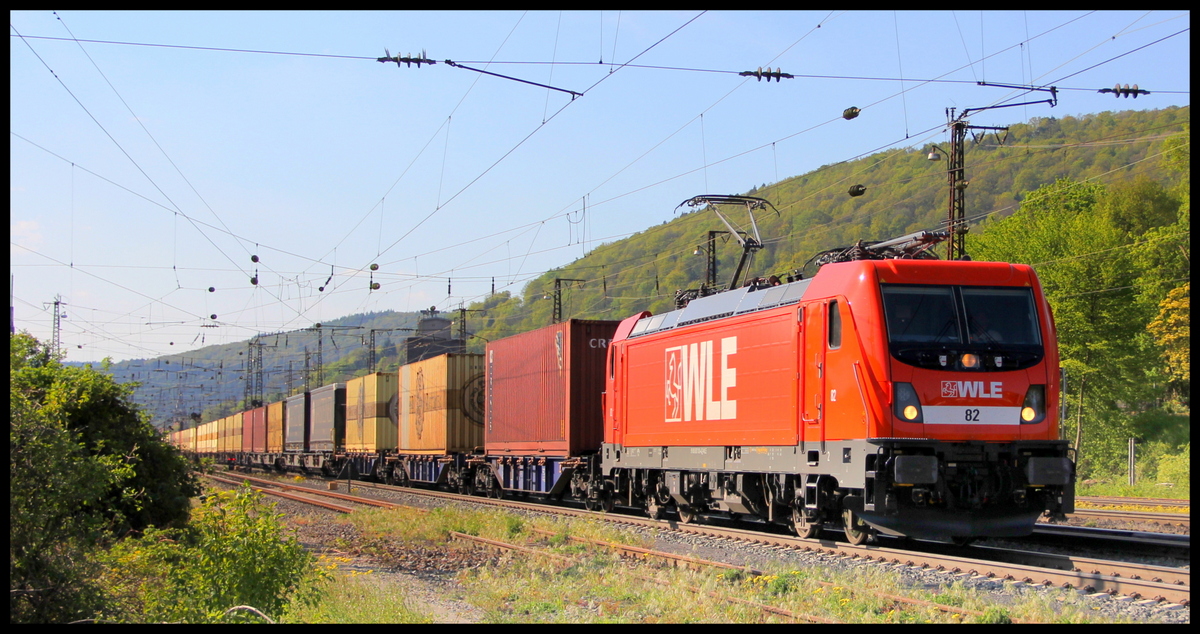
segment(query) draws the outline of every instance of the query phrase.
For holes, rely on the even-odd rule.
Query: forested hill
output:
[[[417,324],[421,314],[410,312],[382,311],[348,316],[324,322],[322,336],[310,329],[274,333],[260,337],[265,400],[273,402],[304,389],[306,358],[311,380],[316,381],[317,355],[320,351],[324,384],[344,381],[369,372],[369,353],[366,345],[371,330],[376,330],[376,369],[394,371],[403,359],[403,341]],[[120,383],[136,383],[135,399],[150,415],[157,426],[189,418],[196,413],[204,422],[241,410],[245,393],[248,341],[208,346],[180,355],[168,355],[152,359],[135,359],[110,364],[106,370]],[[67,365],[83,365],[69,361]]]
[[[930,162],[928,146],[889,150],[852,161],[838,163],[745,192],[697,192],[693,194],[742,194],[768,199],[780,213],[760,209],[755,216],[765,246],[746,270],[748,276],[784,275],[801,267],[816,252],[862,240],[881,240],[944,225],[948,206],[947,161]],[[966,213],[975,239],[984,223],[1012,215],[1031,192],[1063,178],[1112,186],[1142,178],[1173,189],[1183,176],[1166,168],[1159,155],[1166,140],[1188,129],[1190,107],[1145,111],[1108,112],[1082,117],[1041,117],[1010,126],[1007,136],[966,139]],[[552,319],[554,278],[586,280],[562,283],[561,299],[564,318],[621,319],[645,309],[657,313],[673,309],[676,290],[698,287],[705,279],[707,258],[703,255],[709,233],[726,229],[713,211],[660,209],[662,223],[622,240],[597,247],[588,255],[532,281],[519,295],[503,292],[471,305],[468,322],[470,352],[482,352],[486,342],[548,325]],[[207,420],[238,410],[244,394],[247,342],[205,347],[187,354],[115,363],[109,370],[120,381],[140,382],[136,397],[159,424],[195,413]],[[343,381],[369,372],[364,333],[377,329],[377,370],[394,370],[402,360],[402,342],[409,332],[383,330],[414,327],[420,314],[385,311],[327,321],[322,347],[325,383]],[[266,400],[276,400],[303,388],[305,353],[314,364],[318,343],[314,332],[296,331],[261,338]],[[719,284],[727,284],[742,252],[736,240],[717,236]],[[726,217],[750,231],[745,209],[725,207]],[[853,197],[846,192],[853,184],[865,186],[865,195]],[[944,149],[949,142],[935,140]]]
[[[944,225],[948,204],[946,161],[930,162],[927,157],[933,144],[917,148],[888,150],[849,162],[838,163],[745,192],[695,192],[749,195],[768,199],[780,212],[757,211],[755,216],[765,248],[756,254],[748,275],[783,274],[801,267],[815,252],[864,240],[881,240]],[[1011,215],[1031,191],[1062,178],[1114,184],[1143,175],[1168,187],[1178,176],[1166,171],[1157,156],[1165,139],[1188,128],[1190,107],[1159,110],[1107,112],[1081,117],[1036,117],[1027,123],[1011,125],[1007,135],[966,139],[966,216],[973,226],[988,218]],[[642,310],[661,312],[672,309],[675,290],[696,287],[704,280],[707,259],[701,255],[709,232],[726,229],[712,211],[692,211],[685,206],[678,215],[670,209],[661,210],[662,223],[628,238],[600,246],[587,255],[530,283],[520,296],[502,293],[469,307],[487,311],[471,329],[483,338],[473,340],[472,346],[481,350],[484,342],[547,325],[552,317],[554,279],[583,279],[585,283],[562,283],[561,301],[565,318],[621,319]],[[720,282],[727,283],[742,252],[736,241],[717,239]],[[750,230],[745,210],[725,207],[729,219]],[[866,195],[850,197],[847,189],[862,184]],[[949,141],[936,140],[944,149]]]

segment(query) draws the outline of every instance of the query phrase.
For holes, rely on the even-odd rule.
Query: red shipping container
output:
[[[242,451],[249,453],[264,453],[266,449],[266,410],[265,406],[242,412],[243,428]]]
[[[489,343],[485,355],[487,383],[485,423],[485,449],[488,454],[578,455],[598,451],[603,438],[602,404],[607,350],[619,321],[572,320]]]

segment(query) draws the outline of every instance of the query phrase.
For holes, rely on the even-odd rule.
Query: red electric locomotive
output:
[[[1029,266],[1003,263],[917,259],[868,259],[825,264],[813,278],[761,288],[753,285],[695,299],[681,309],[653,316],[647,311],[622,321],[609,348],[601,465],[611,494],[620,504],[641,505],[655,518],[672,509],[685,522],[704,512],[756,516],[770,522],[791,524],[799,535],[812,536],[824,525],[840,523],[850,541],[860,544],[875,532],[927,539],[962,541],[979,536],[1026,536],[1043,512],[1059,515],[1073,511],[1074,470],[1067,443],[1059,438],[1059,363],[1053,318],[1035,273]]]

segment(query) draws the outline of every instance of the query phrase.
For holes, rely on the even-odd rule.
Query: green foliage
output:
[[[1180,447],[1190,442],[1190,416],[1170,413],[1161,409],[1150,409],[1133,416],[1132,422],[1136,436],[1145,439],[1152,439],[1172,449]]]
[[[114,530],[140,530],[152,525],[163,526],[187,518],[188,499],[199,491],[184,456],[162,438],[143,416],[132,399],[132,387],[114,382],[111,376],[92,369],[67,366],[39,351],[37,341],[22,332],[10,338],[10,376],[12,392],[18,392],[49,420],[58,422],[76,435],[89,454],[119,461],[130,469],[110,488],[96,510],[115,523]]]
[[[320,575],[313,558],[294,537],[286,535],[273,506],[263,503],[262,496],[244,484],[240,490],[218,492],[205,497],[184,529],[149,529],[143,537],[121,541],[106,556],[106,585],[110,590],[113,607],[110,619],[134,622],[169,622],[202,623],[256,621],[260,618],[246,611],[226,612],[237,606],[250,606],[276,620],[294,600],[309,602],[316,598],[297,591],[310,586],[314,575]]]
[[[94,579],[96,549],[115,535],[157,523],[166,524],[184,519],[195,484],[181,455],[160,439],[129,399],[131,389],[88,367],[67,367],[25,332],[10,336],[10,613],[14,622],[61,622],[94,616],[100,595]]]
[[[1066,177],[1080,182],[1138,162],[1144,176],[1121,169],[1104,177],[1120,195],[1107,202],[1106,214],[1122,223],[1125,237],[1162,222],[1181,198],[1179,191],[1164,178],[1160,161],[1142,161],[1157,154],[1166,142],[1154,139],[1164,130],[1184,130],[1191,109],[1173,108],[1158,111],[1106,113],[1078,118],[1040,118],[1012,126],[1006,144],[968,143],[966,159],[971,185],[966,198],[969,218],[1006,217],[1024,203],[1027,193]],[[944,225],[946,204],[945,171],[927,161],[928,148],[891,149],[853,161],[824,166],[812,172],[755,188],[752,194],[770,200],[781,213],[759,212],[755,217],[767,247],[756,254],[748,272],[750,276],[786,275],[819,251],[861,240],[879,240]],[[725,228],[711,211],[685,211],[675,217],[662,210],[663,223],[622,240],[602,245],[578,260],[531,281],[521,293],[494,297],[469,307],[487,310],[479,335],[490,340],[549,325],[551,301],[542,298],[553,293],[554,277],[589,280],[563,290],[564,316],[585,319],[622,319],[645,309],[656,313],[672,310],[675,290],[696,287],[705,279],[705,258],[692,253],[707,242],[707,231]],[[721,235],[717,240],[719,282],[727,284],[741,254],[737,243]],[[867,196],[852,198],[846,195],[848,185],[861,182],[869,187]],[[729,218],[748,228],[749,222],[743,210],[727,208]],[[1144,142],[1113,144],[1088,141],[1147,138]],[[1186,151],[1168,153],[1179,160]]]
[[[1162,355],[1166,360],[1171,376],[1186,384],[1190,382],[1190,281],[1170,291],[1160,304],[1158,314],[1148,327],[1155,340],[1163,349]]]
[[[308,591],[314,596],[319,596],[319,600],[309,603],[292,602],[279,622],[284,623],[324,624],[425,624],[435,622],[431,617],[423,614],[410,603],[402,592],[390,584],[373,579],[373,574],[352,571],[320,580]]]
[[[1011,624],[1012,622],[1007,609],[992,606],[986,609],[982,615],[978,616],[974,621],[978,623],[995,624]]]
[[[1084,475],[1120,473],[1124,468],[1127,439],[1139,433],[1133,416],[1162,400],[1167,376],[1158,360],[1160,353],[1173,363],[1174,376],[1186,383],[1187,313],[1186,290],[1171,290],[1170,276],[1187,277],[1186,258],[1177,257],[1178,241],[1188,232],[1178,224],[1180,201],[1157,182],[1141,178],[1109,187],[1064,179],[1031,192],[1014,215],[985,224],[982,232],[969,236],[968,250],[978,259],[1034,264],[1054,312],[1062,365],[1069,376],[1064,396],[1068,408],[1063,426],[1079,453],[1079,472]],[[1171,432],[1156,428],[1156,438]],[[1150,321],[1157,311],[1161,316],[1157,322]]]
[[[92,557],[96,541],[101,538],[107,523],[97,509],[108,490],[126,476],[129,469],[110,457],[90,455],[75,434],[13,385],[10,389],[10,623],[39,623],[68,622],[94,616],[102,602],[101,586],[94,581],[96,569]],[[13,350],[36,348],[36,341],[24,335],[13,335]],[[15,357],[34,365],[50,361],[21,353]]]
[[[1159,482],[1172,483],[1175,489],[1185,494],[1190,490],[1190,442],[1179,450],[1163,457],[1158,461],[1155,479]]]

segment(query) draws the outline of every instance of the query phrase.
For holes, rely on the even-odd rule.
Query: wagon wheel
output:
[[[867,542],[872,534],[871,528],[859,517],[850,510],[843,510],[843,520],[844,530],[847,540],[854,545],[861,545]]]
[[[968,546],[975,541],[976,537],[962,536],[955,536],[950,539],[954,545],[960,547],[964,547]]]
[[[386,485],[393,486],[396,484],[395,467],[390,467],[392,468],[387,468],[384,472],[384,482]]]
[[[409,487],[411,484],[405,464],[401,464],[392,470],[395,475],[396,485],[403,487]]]
[[[809,522],[802,509],[794,507],[791,520],[792,529],[799,538],[813,538],[820,532],[821,526],[820,521]]]
[[[694,523],[697,517],[697,510],[691,507],[684,505],[677,505],[677,511],[681,521],[686,524]]]
[[[488,488],[487,494],[489,498],[500,499],[504,496],[504,491],[499,482],[493,477]]]

